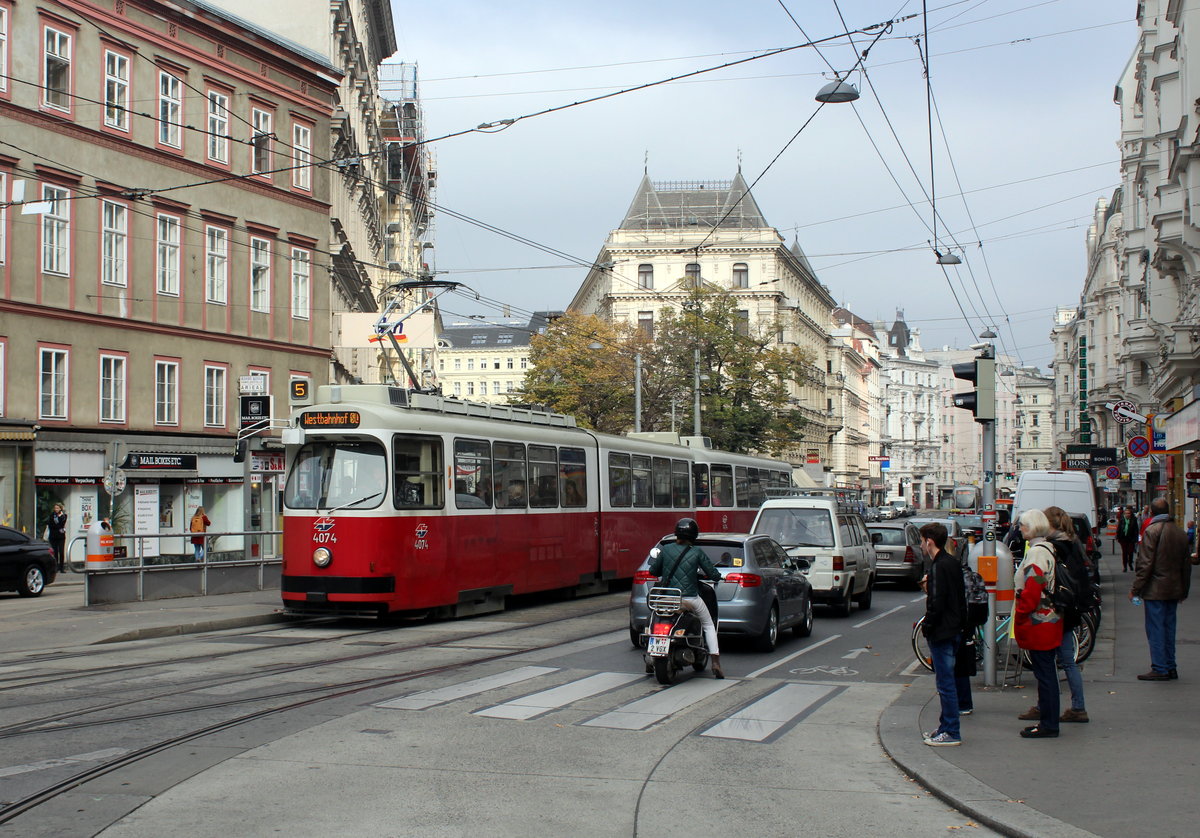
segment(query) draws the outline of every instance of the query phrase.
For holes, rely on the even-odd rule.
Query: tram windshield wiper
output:
[[[381,490],[371,494],[357,499],[327,511],[323,514],[330,514],[365,502],[371,500],[385,493]]]

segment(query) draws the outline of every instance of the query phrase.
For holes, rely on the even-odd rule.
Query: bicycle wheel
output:
[[[1084,613],[1081,623],[1074,631],[1077,646],[1076,663],[1083,663],[1091,654],[1094,648],[1097,630],[1095,619],[1090,613]]]
[[[928,670],[933,671],[932,657],[927,640],[922,631],[924,616],[914,624],[912,639],[912,649],[917,660]]]

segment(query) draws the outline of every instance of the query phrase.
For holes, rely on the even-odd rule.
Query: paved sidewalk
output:
[[[1195,711],[1200,702],[1200,604],[1194,599],[1180,604],[1176,649],[1181,679],[1168,682],[1140,682],[1135,676],[1150,669],[1141,608],[1132,605],[1126,598],[1132,574],[1119,572],[1104,579],[1104,617],[1096,649],[1082,669],[1089,724],[1062,724],[1059,739],[1025,740],[1017,734],[1027,723],[1015,717],[1036,703],[1036,684],[1030,672],[1005,687],[983,688],[981,677],[974,681],[974,713],[962,719],[963,746],[935,749],[922,744],[921,731],[936,728],[939,708],[931,675],[915,683],[881,716],[880,735],[884,747],[901,768],[954,807],[1005,834],[1016,836],[1181,836],[1197,834],[1192,790],[1200,786],[1200,716]],[[1061,683],[1062,707],[1069,707],[1069,689]]]
[[[0,646],[6,658],[14,653],[43,651],[69,645],[125,641],[290,621],[298,618],[283,615],[279,591],[271,590],[85,607],[83,574],[69,572],[59,575],[38,598],[22,598],[15,594],[0,594]]]

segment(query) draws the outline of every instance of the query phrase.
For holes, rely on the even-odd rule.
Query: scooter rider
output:
[[[676,543],[663,546],[651,561],[649,572],[660,578],[660,585],[677,588],[681,591],[681,607],[696,614],[700,620],[711,659],[714,678],[724,679],[720,663],[716,627],[704,602],[698,594],[699,572],[703,571],[706,578],[719,582],[722,577],[705,553],[693,545],[700,531],[696,521],[690,518],[681,518],[675,526]],[[662,577],[664,573],[669,573],[669,578]]]

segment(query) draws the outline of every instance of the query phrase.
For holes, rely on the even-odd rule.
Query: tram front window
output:
[[[296,456],[287,480],[285,492],[285,505],[291,509],[306,509],[330,511],[344,508],[366,509],[378,507],[387,496],[387,475],[385,450],[380,443],[372,441],[308,442]]]

